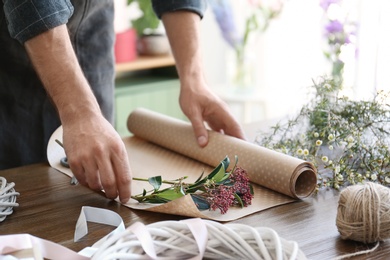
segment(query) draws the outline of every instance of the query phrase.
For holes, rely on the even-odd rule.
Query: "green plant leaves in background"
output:
[[[155,29],[159,26],[160,22],[153,10],[152,4],[150,0],[128,0],[129,5],[134,2],[137,2],[141,11],[143,12],[143,16],[135,20],[132,20],[132,27],[136,30],[138,35],[140,36],[144,34],[146,29]]]

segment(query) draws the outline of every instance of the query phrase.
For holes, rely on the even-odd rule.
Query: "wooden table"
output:
[[[103,194],[94,192],[80,185],[74,186],[70,185],[70,178],[45,164],[38,164],[29,166],[0,171],[0,175],[6,178],[8,182],[12,182],[16,184],[15,188],[20,194],[16,201],[21,205],[14,209],[14,213],[7,217],[0,225],[0,235],[9,234],[26,233],[55,242],[76,251],[80,250],[92,244],[111,231],[113,227],[97,224],[89,223],[89,234],[78,243],[73,242],[74,229],[82,206],[90,206],[103,208],[115,211],[123,218],[126,227],[137,221],[147,224],[165,220],[179,220],[184,218],[179,216],[152,213],[130,209],[121,205],[117,202],[106,199]],[[276,207],[245,217],[234,222],[246,224],[253,226],[265,226],[273,229],[282,237],[288,240],[293,240],[298,242],[301,249],[309,259],[331,259],[337,256],[370,248],[370,246],[340,239],[335,223],[338,199],[338,193],[332,190],[324,190],[311,198],[285,205]],[[390,257],[390,242],[386,241],[381,243],[379,248],[371,254],[354,258],[357,259],[384,259]]]

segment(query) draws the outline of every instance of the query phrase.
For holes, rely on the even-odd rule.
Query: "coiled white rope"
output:
[[[163,221],[154,223],[146,226],[140,223],[130,226],[124,231],[110,237],[102,244],[101,244],[91,259],[202,259],[265,259],[269,260],[300,259],[307,259],[299,248],[297,243],[293,241],[288,241],[279,237],[275,231],[269,228],[261,227],[254,228],[243,224],[222,224],[214,221],[198,219],[198,223],[192,226],[185,221]],[[195,234],[203,228],[204,230],[203,235]],[[205,241],[201,242],[199,238],[204,235]],[[202,250],[202,242],[204,245]],[[202,222],[199,226],[199,221]]]
[[[0,222],[4,221],[7,216],[13,213],[13,207],[19,206],[18,202],[17,204],[16,202],[16,198],[19,194],[19,193],[15,191],[14,187],[15,185],[13,182],[8,184],[5,178],[0,176],[0,184],[1,182],[0,189]]]

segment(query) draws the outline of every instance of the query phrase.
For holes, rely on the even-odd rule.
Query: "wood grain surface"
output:
[[[51,168],[46,164],[37,164],[8,170],[0,171],[0,175],[6,178],[8,182],[14,182],[16,191],[20,192],[20,196],[16,199],[20,206],[14,209],[13,213],[0,223],[0,235],[26,233],[55,242],[76,251],[80,250],[92,244],[111,231],[114,227],[97,224],[89,223],[89,234],[76,243],[73,242],[74,229],[82,206],[88,206],[104,208],[117,212],[123,219],[126,227],[138,221],[146,224],[166,220],[180,220],[184,217],[165,214],[159,214],[143,211],[129,209],[114,201],[105,198],[103,193],[94,192],[80,185],[72,186],[68,177]],[[253,226],[265,226],[273,229],[282,237],[288,240],[293,240],[298,242],[301,249],[309,259],[332,259],[341,255],[367,249],[373,246],[350,241],[345,241],[340,238],[335,223],[338,199],[338,192],[331,190],[324,190],[310,198],[285,205],[272,208],[240,219],[232,222],[242,223]],[[357,257],[352,259],[390,259],[390,241],[381,242],[379,249],[370,254]]]

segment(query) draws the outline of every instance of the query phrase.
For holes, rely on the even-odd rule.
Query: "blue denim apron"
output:
[[[11,37],[7,27],[7,23],[3,10],[3,5],[1,2],[0,19],[0,170],[34,163],[47,161],[46,154],[47,143],[52,133],[61,124],[58,115],[35,72],[22,44]],[[72,3],[74,7],[74,13],[67,24],[73,45],[82,69],[101,107],[102,112],[109,121],[113,123],[114,77],[114,59],[113,50],[114,38],[113,23],[114,13],[112,0],[73,0]]]

